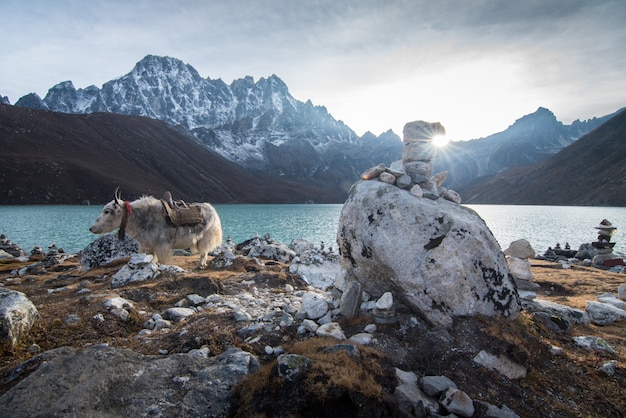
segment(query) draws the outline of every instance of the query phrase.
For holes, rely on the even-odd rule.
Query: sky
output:
[[[191,0],[0,0],[0,93],[14,103],[29,92],[45,97],[49,88],[62,81],[71,80],[77,89],[94,85],[100,88],[107,81],[129,73],[137,62],[148,54],[175,57],[194,67],[202,77],[230,82],[249,75],[257,79],[275,74],[284,81],[295,99],[321,106],[360,135],[368,131],[378,135],[390,129],[401,136],[405,123],[416,120],[443,123],[450,141],[480,138],[502,131],[523,116],[545,106],[564,124],[612,113],[626,105],[626,0]]]

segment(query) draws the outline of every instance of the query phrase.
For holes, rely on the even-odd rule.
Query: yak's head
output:
[[[114,195],[114,200],[106,204],[98,217],[89,229],[92,233],[99,234],[110,232],[117,228],[121,225],[125,209],[124,201],[121,199],[119,189],[117,188]]]

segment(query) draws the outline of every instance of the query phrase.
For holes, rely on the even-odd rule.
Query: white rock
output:
[[[104,303],[105,308],[109,310],[114,309],[118,309],[133,308],[133,304],[129,301],[123,298],[119,297],[113,297],[113,298],[106,300]]]
[[[154,256],[151,254],[140,253],[138,254],[132,254],[128,264],[132,266],[136,266],[137,267],[152,263]]]
[[[313,292],[308,292],[303,295],[302,300],[302,306],[307,315],[307,318],[312,319],[318,319],[324,316],[328,311],[328,304],[326,300],[318,294]]]
[[[369,324],[365,326],[364,331],[368,333],[373,333],[377,331],[377,327],[376,324]]]
[[[392,174],[385,172],[384,172],[379,175],[379,181],[389,184],[394,184],[394,183],[396,179]]]
[[[124,322],[128,320],[130,314],[129,313],[126,309],[122,309],[114,308],[110,310],[111,315],[112,314]]]
[[[170,308],[166,310],[163,314],[163,318],[171,320],[176,321],[183,319],[194,314],[196,312],[192,309],[188,308],[181,308],[175,307],[177,308]]]
[[[346,337],[342,329],[338,323],[334,322],[330,322],[322,325],[316,330],[316,335],[322,337],[331,337],[335,338],[339,340],[346,340]]]
[[[512,380],[524,378],[527,373],[527,369],[522,365],[518,364],[503,356],[497,356],[482,350],[474,357],[473,361],[478,364],[489,369],[495,370]]]
[[[475,315],[516,317],[522,308],[503,253],[496,239],[480,216],[472,209],[444,200],[416,199],[404,190],[379,182],[358,181],[352,188],[340,216],[337,240],[340,246],[340,261],[348,276],[353,277],[363,285],[363,290],[378,298],[385,290],[394,289],[394,297],[402,300],[407,307],[426,318],[434,325],[451,326],[454,317]]]
[[[388,310],[392,308],[393,304],[393,296],[391,292],[385,292],[376,302],[376,308],[382,310]]]
[[[373,335],[369,333],[357,333],[349,338],[349,341],[353,343],[357,344],[370,345],[373,340]]]
[[[449,412],[464,417],[471,417],[474,413],[475,409],[474,408],[473,402],[469,396],[464,392],[458,389],[453,388],[449,388],[442,396],[439,403]]]
[[[41,317],[35,306],[27,297],[24,293],[8,289],[0,288],[0,338],[8,343],[12,347],[19,343],[30,331],[35,322]]]
[[[606,293],[599,296],[598,297],[598,301],[603,303],[610,304],[620,309],[626,309],[626,301],[623,300],[614,296],[615,295],[608,293]]]
[[[508,248],[504,251],[504,255],[511,256],[523,259],[526,259],[534,257],[536,253],[529,242],[525,239],[520,239],[511,243]]]
[[[309,319],[305,319],[302,321],[302,325],[305,329],[307,331],[315,333],[319,327],[319,325],[314,321]]]
[[[593,336],[577,336],[573,338],[574,342],[579,346],[584,348],[610,352],[611,353],[615,353],[614,348],[609,345],[605,340],[599,337]]]
[[[626,318],[626,311],[608,303],[589,301],[587,303],[586,310],[592,323],[599,325],[606,325],[613,322],[619,321]]]
[[[406,384],[417,385],[418,378],[416,374],[414,372],[410,372],[404,371],[398,368],[395,368],[396,376],[397,377],[400,384]]]
[[[531,270],[531,265],[528,260],[512,256],[508,256],[507,260],[510,272],[513,277],[518,279],[531,281],[534,277]]]
[[[325,290],[334,285],[336,281],[341,280],[344,274],[340,264],[336,261],[326,260],[320,264],[313,264],[291,263],[289,267],[290,273],[297,274],[306,277],[306,281],[313,286],[320,289]]]
[[[422,189],[419,185],[415,184],[410,190],[410,193],[414,196],[419,197],[423,197],[424,193]]]

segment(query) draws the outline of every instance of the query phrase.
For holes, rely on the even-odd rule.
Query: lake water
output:
[[[526,238],[537,252],[541,253],[558,242],[563,246],[568,242],[576,250],[581,243],[595,241],[597,236],[596,226],[605,218],[618,228],[612,240],[616,242],[614,253],[619,256],[626,256],[626,207],[565,207],[543,206],[473,205],[467,205],[478,213],[485,221],[503,249],[517,239]],[[214,206],[221,217],[225,239],[229,235],[236,244],[257,235],[268,233],[276,240],[289,244],[293,238],[304,238],[318,245],[322,242],[336,249],[336,232],[342,205],[281,205],[219,205]],[[101,206],[0,206],[0,232],[27,252],[37,245],[47,248],[53,241],[67,252],[78,252],[97,237],[87,230],[101,211]]]

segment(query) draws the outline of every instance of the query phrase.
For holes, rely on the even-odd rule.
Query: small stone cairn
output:
[[[402,160],[393,162],[389,168],[382,163],[363,172],[361,176],[362,180],[371,180],[375,179],[410,191],[410,193],[418,197],[425,197],[435,200],[441,198],[461,204],[461,198],[457,192],[445,188],[441,186],[447,176],[447,171],[442,172],[432,175],[433,167],[432,160],[436,153],[436,149],[432,142],[433,137],[439,135],[445,135],[445,129],[439,122],[431,123],[423,121],[414,121],[406,124],[403,131],[403,140],[405,144],[402,156]]]
[[[615,242],[610,242],[612,236],[616,229],[607,219],[603,219],[597,227],[595,227],[598,231],[597,241],[592,242],[592,246],[597,250],[597,255],[593,256],[592,263],[594,265],[601,265],[609,267],[619,265],[623,265],[623,260],[615,257],[613,253],[613,247],[615,246]]]
[[[535,256],[535,251],[527,240],[523,239],[519,239],[511,243],[509,247],[504,252],[506,257],[510,272],[519,291],[527,291],[529,294],[520,292],[520,297],[525,298],[531,298],[534,291],[540,289],[539,285],[532,282],[534,276],[531,270],[531,265],[528,259]]]

